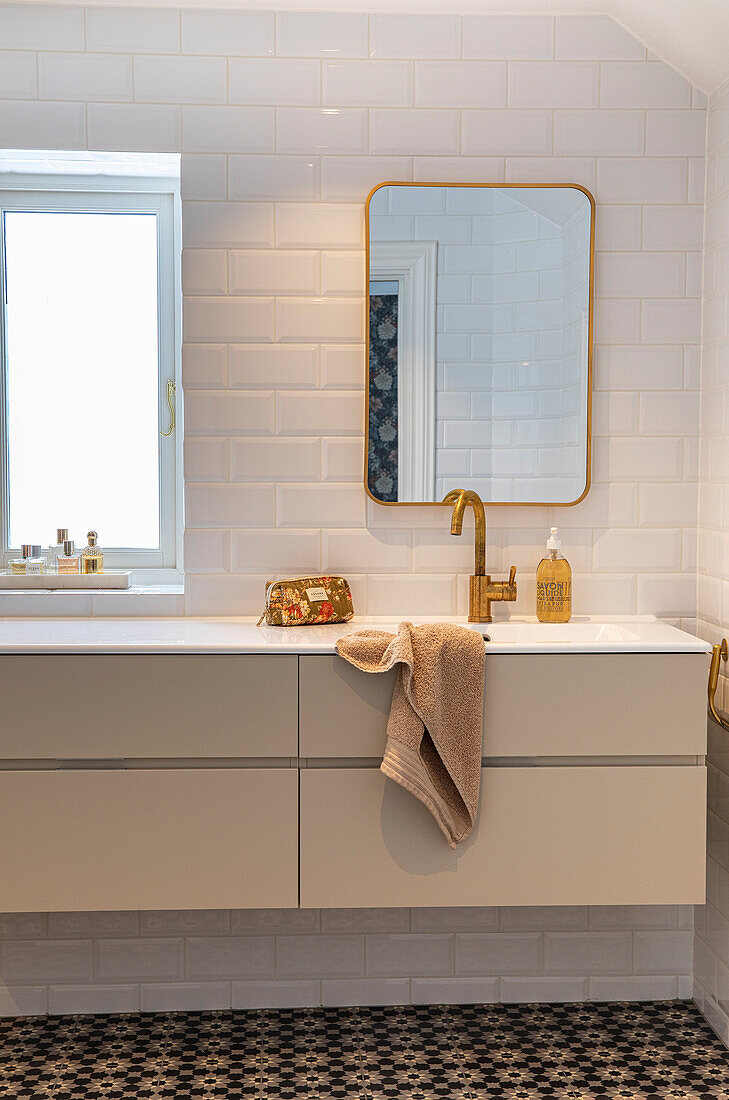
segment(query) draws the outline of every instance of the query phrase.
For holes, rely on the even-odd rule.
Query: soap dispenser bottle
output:
[[[561,553],[561,543],[557,527],[552,527],[548,541],[546,557],[541,560],[537,568],[536,578],[537,598],[536,607],[537,617],[540,622],[567,623],[571,616],[571,591],[572,569]]]

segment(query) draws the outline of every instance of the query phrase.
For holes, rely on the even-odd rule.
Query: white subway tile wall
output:
[[[173,601],[173,614],[259,614],[264,582],[275,574],[330,568],[349,574],[359,613],[464,613],[470,560],[437,507],[399,511],[367,502],[362,485],[364,361],[363,206],[368,190],[383,180],[580,183],[597,198],[595,410],[598,433],[591,494],[574,509],[522,508],[489,510],[488,566],[495,574],[518,558],[522,581],[515,613],[533,613],[533,573],[550,523],[564,527],[564,548],[575,564],[575,609],[580,613],[655,613],[690,627],[697,611],[693,580],[697,499],[699,284],[703,199],[703,101],[680,76],[650,57],[642,44],[605,16],[444,15],[424,16],[0,4],[0,146],[182,152],[185,325],[186,587]],[[10,1014],[330,1004],[690,996],[690,912],[663,906],[656,910],[420,910],[0,916],[0,1012]],[[719,298],[726,293],[727,108],[712,102],[709,258]],[[729,619],[726,567],[720,558],[726,446],[715,425],[699,568],[723,583],[724,611],[712,628]],[[717,957],[729,892],[717,885],[709,940],[698,939],[698,979],[729,1007],[729,950]],[[62,615],[171,613],[163,597],[65,594],[52,597]],[[9,595],[0,604],[2,614],[48,615],[47,599]],[[463,343],[453,333],[438,344],[439,363],[463,363]],[[729,825],[714,817],[714,866],[725,856]],[[725,315],[719,299],[706,314],[719,332]]]
[[[729,337],[729,82],[710,97],[708,116],[706,196],[706,235],[704,265],[704,289],[703,352],[701,374],[700,491],[698,545],[698,628],[700,635],[713,644],[729,633],[729,446],[726,435],[729,424],[729,378],[726,367]],[[695,910],[694,996],[707,1019],[729,1046],[729,734],[710,721],[707,869],[707,905]],[[729,707],[729,679],[722,673],[716,703],[725,713]]]
[[[386,179],[581,183],[594,191],[598,202],[595,347],[595,462],[592,494],[575,509],[489,510],[489,569],[496,574],[510,565],[503,532],[520,528],[523,581],[514,613],[533,613],[532,573],[550,523],[585,532],[577,548],[565,533],[565,552],[575,560],[575,603],[584,611],[612,610],[651,612],[690,625],[697,611],[685,578],[691,566],[697,495],[696,450],[705,109],[687,81],[606,16],[384,15],[0,4],[0,145],[182,151],[185,324],[186,594],[174,603],[185,614],[258,614],[267,556],[253,547],[274,545],[283,570],[333,558],[326,532],[336,527],[338,569],[359,571],[357,611],[377,614],[410,573],[401,611],[459,611],[468,557],[448,553],[444,512],[404,513],[366,503],[361,478],[363,418],[363,203],[371,186]],[[439,367],[455,379],[465,351],[456,331],[439,341]],[[459,322],[458,244],[453,243],[450,319]],[[726,179],[725,157],[716,149],[709,163],[715,179]],[[722,327],[721,296],[707,311],[707,323]],[[396,548],[382,536],[391,527],[400,533]],[[88,611],[82,599],[70,604],[70,614]],[[524,435],[524,462],[534,443]],[[725,271],[717,252],[716,279]]]
[[[338,1005],[660,999],[691,996],[691,906],[637,907],[609,907],[299,910],[22,914],[0,915],[0,1015],[126,1012]]]

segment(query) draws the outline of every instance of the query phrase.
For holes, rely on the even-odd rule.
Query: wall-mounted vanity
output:
[[[481,809],[477,829],[454,853],[423,806],[379,772],[393,676],[367,676],[333,655],[336,638],[356,626],[396,627],[363,619],[343,626],[256,629],[251,620],[98,620],[88,621],[6,620],[0,624],[0,835],[0,894],[4,911],[226,908],[700,903],[705,893],[705,692],[708,645],[655,620],[586,621],[561,626],[514,622],[488,625]]]

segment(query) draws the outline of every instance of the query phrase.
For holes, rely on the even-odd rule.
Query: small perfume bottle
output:
[[[48,562],[48,572],[58,572],[58,560],[62,555],[64,551],[64,542],[69,538],[68,529],[57,529],[57,542],[49,547]]]
[[[35,576],[42,575],[45,571],[45,560],[41,554],[41,546],[37,544],[22,544],[21,551],[21,558],[10,561],[10,572],[14,575],[22,575]]]
[[[74,541],[65,539],[63,545],[62,552],[58,557],[57,565],[59,575],[78,575],[80,571],[79,566],[80,557],[75,548]]]
[[[103,573],[103,551],[97,544],[98,536],[96,531],[89,531],[87,536],[88,540],[88,544],[81,553],[80,564],[80,573],[87,574]]]

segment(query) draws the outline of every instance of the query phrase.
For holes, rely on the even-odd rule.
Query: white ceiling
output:
[[[729,78],[729,0],[124,0],[126,4],[284,10],[425,12],[493,12],[519,14],[563,14],[586,13],[607,14],[644,42],[647,47],[705,91],[712,92]],[[120,0],[84,0],[87,4],[120,2]]]

